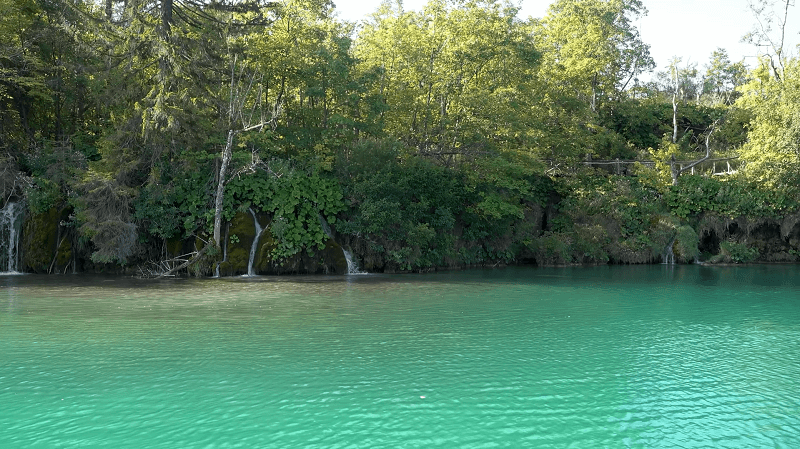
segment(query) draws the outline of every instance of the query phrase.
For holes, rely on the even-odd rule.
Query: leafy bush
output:
[[[678,186],[671,186],[666,194],[667,202],[673,214],[681,218],[695,217],[702,213],[711,212],[731,218],[742,216],[749,217],[780,218],[789,210],[797,209],[797,197],[789,190],[766,189],[762,184],[749,181],[741,177],[729,177],[725,178],[696,176],[681,176]]]
[[[382,141],[365,141],[340,154],[335,171],[342,185],[349,208],[335,228],[344,238],[344,243],[354,249],[368,269],[422,270],[434,267],[513,262],[541,229],[542,208],[548,201],[554,188],[550,179],[541,175],[542,166],[527,156],[506,154],[489,154],[460,161],[456,168],[450,168],[418,155],[415,151],[390,140]]]
[[[327,236],[320,219],[321,216],[332,225],[337,222],[336,214],[342,211],[344,207],[342,191],[336,180],[326,177],[313,168],[295,167],[288,163],[277,174],[260,171],[236,178],[229,183],[226,189],[223,216],[229,221],[237,211],[245,211],[252,207],[256,212],[264,212],[272,214],[272,224],[269,229],[278,243],[273,252],[275,257],[284,258],[306,251],[313,255],[314,250],[324,248]]]
[[[196,234],[205,229],[209,216],[209,210],[213,201],[213,166],[206,152],[195,152],[185,151],[179,161],[163,165],[160,169],[151,171],[149,182],[138,191],[138,196],[133,200],[134,217],[138,225],[146,233],[142,238],[153,236],[163,239],[167,239],[178,236],[188,236]]]
[[[340,155],[336,172],[343,187],[345,200],[350,208],[334,228],[343,238],[344,242],[356,251],[369,270],[387,266],[391,269],[410,270],[452,264],[457,257],[453,236],[458,216],[464,214],[464,180],[461,174],[404,152],[402,147],[390,141],[363,142]]]
[[[559,265],[572,263],[571,250],[571,241],[568,235],[559,233],[549,232],[545,232],[544,234],[533,241],[530,246],[537,262],[540,265]]]
[[[637,177],[606,176],[602,177],[581,177],[568,180],[569,190],[559,205],[559,217],[553,221],[553,230],[572,237],[570,250],[577,261],[592,262],[612,261],[618,263],[645,263],[658,258],[670,239],[674,225],[666,219],[666,208],[659,190]]]
[[[698,247],[699,237],[693,228],[687,225],[684,225],[677,228],[675,240],[673,247],[674,254],[677,261],[688,263],[694,262],[699,256],[699,251]]]
[[[720,255],[714,257],[712,262],[721,262],[748,263],[753,261],[758,257],[759,253],[757,249],[749,247],[744,243],[740,243],[732,241],[724,241],[720,243]]]
[[[34,214],[41,214],[46,212],[60,203],[65,200],[57,184],[47,179],[41,178],[34,178],[32,184],[26,189],[25,194],[29,210]]]

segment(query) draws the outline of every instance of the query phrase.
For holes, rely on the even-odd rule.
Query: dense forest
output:
[[[556,0],[542,19],[522,19],[516,6],[496,0],[432,1],[420,12],[387,1],[361,26],[336,19],[333,3],[323,0],[244,1],[190,0],[1,0],[0,19],[0,206],[23,205],[18,270],[34,272],[83,271],[214,274],[342,271],[343,247],[369,271],[411,271],[518,263],[534,264],[800,261],[800,63],[762,28],[749,36],[754,43],[771,42],[756,68],[731,60],[724,48],[712,53],[705,64],[686,64],[677,56],[665,71],[654,73],[655,64],[633,23],[646,11],[640,0]]]

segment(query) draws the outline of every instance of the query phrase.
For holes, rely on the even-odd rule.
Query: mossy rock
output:
[[[233,276],[247,274],[248,268],[247,266],[249,261],[249,251],[237,246],[233,248],[229,248],[227,254],[227,261],[220,263],[220,276]]]
[[[270,274],[275,272],[276,262],[273,257],[273,251],[278,246],[269,228],[266,228],[262,233],[259,240],[254,261],[254,272],[257,274]]]
[[[321,264],[326,273],[347,274],[348,272],[348,265],[342,247],[332,239],[328,239],[325,248],[320,251]]]
[[[72,243],[67,239],[63,239],[60,245],[57,250],[56,255],[56,270],[61,271],[66,269],[68,265],[72,262]]]
[[[191,243],[189,240],[178,237],[174,237],[166,240],[166,245],[167,255],[170,257],[177,257],[192,251],[193,250],[184,251],[187,241]]]
[[[257,243],[253,264],[253,273],[261,275],[270,274],[303,273],[303,274],[330,273],[343,274],[347,273],[347,263],[340,245],[332,239],[328,239],[323,249],[313,251],[313,256],[305,251],[288,258],[280,260],[274,258],[274,251],[277,247],[277,241],[268,227],[262,230]],[[247,274],[250,253],[256,230],[252,215],[248,213],[241,212],[236,214],[230,222],[226,232],[227,256],[225,262],[220,263],[220,276],[234,276]],[[265,214],[261,213],[256,215],[260,225],[266,225],[269,221],[269,217]]]
[[[226,249],[226,255],[225,262],[220,263],[220,276],[233,276],[247,274],[250,251],[253,240],[255,236],[256,230],[252,215],[244,212],[238,212],[229,223],[225,237],[226,241],[222,244]],[[264,222],[263,217],[260,222]]]
[[[679,227],[676,231],[676,235],[673,247],[673,251],[676,261],[680,263],[692,263],[699,258],[700,253],[699,248],[699,243],[700,239],[696,231],[691,227],[687,225]]]
[[[38,273],[46,273],[50,267],[57,245],[59,220],[61,215],[58,209],[54,207],[44,213],[28,216],[23,225],[22,254],[22,268],[26,271],[32,271]]]
[[[313,251],[313,255],[305,251],[290,257],[280,260],[274,258],[273,252],[278,245],[268,228],[262,233],[254,261],[254,273],[259,274],[346,274],[348,269],[346,260],[341,246],[332,239],[327,240],[324,249]]]

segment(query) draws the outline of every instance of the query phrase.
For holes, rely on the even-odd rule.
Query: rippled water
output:
[[[39,448],[105,447],[120,448],[443,448],[536,447],[737,448],[800,447],[800,266],[747,267],[650,266],[549,269],[508,269],[420,275],[145,281],[115,278],[0,276],[0,447]]]

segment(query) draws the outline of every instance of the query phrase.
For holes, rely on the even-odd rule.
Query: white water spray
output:
[[[23,209],[22,205],[18,203],[10,202],[2,209],[0,209],[0,270],[9,274],[17,272],[19,255],[19,240]]]
[[[347,274],[367,274],[364,272],[360,271],[356,260],[353,256],[351,252],[346,249],[342,245],[342,252],[347,264]],[[320,223],[324,232],[329,238],[333,239],[332,233],[330,228],[328,224],[321,214],[319,216]]]
[[[342,246],[342,250],[346,261],[347,262],[348,272],[347,274],[367,274],[362,272],[359,267],[356,260],[355,260],[350,252],[343,247]]]
[[[663,258],[663,264],[670,265],[675,265],[675,258],[673,250],[673,246],[677,237],[678,236],[673,237],[669,244],[665,248]]]
[[[248,264],[248,276],[255,276],[253,265],[255,257],[258,247],[258,243],[261,235],[264,230],[261,226],[255,213],[250,207],[248,210],[253,217],[255,229],[256,230],[253,242],[252,241],[250,252]]]

